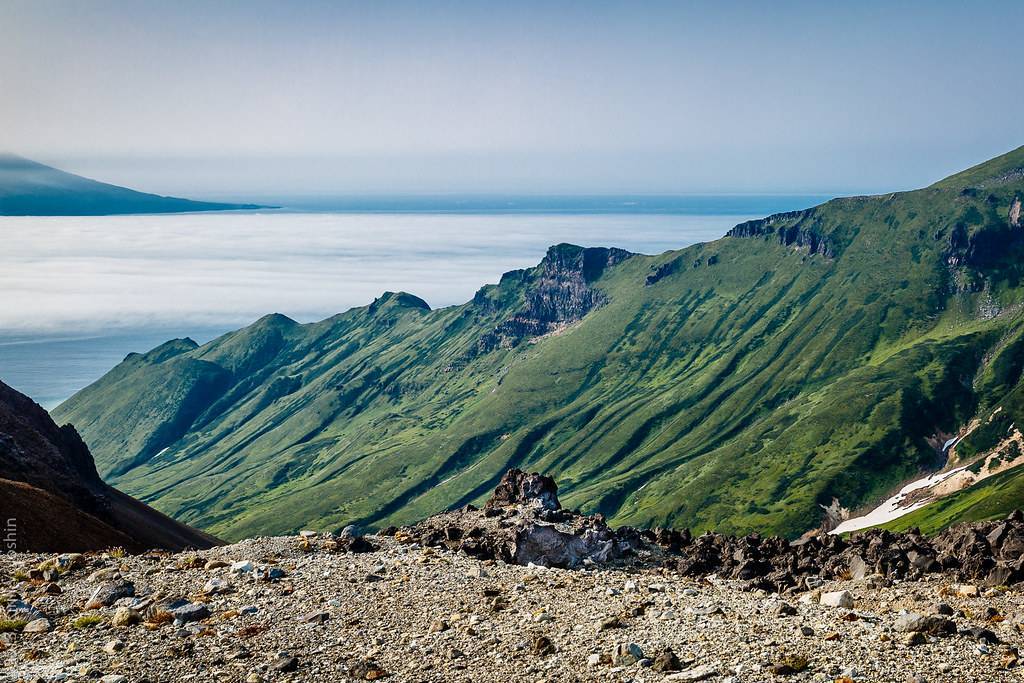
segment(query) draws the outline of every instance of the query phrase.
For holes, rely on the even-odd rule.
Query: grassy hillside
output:
[[[19,157],[0,153],[0,215],[100,215],[146,213],[163,213],[260,208],[254,205],[214,203],[154,195],[96,181],[72,174]]]
[[[307,326],[274,315],[199,347],[183,339],[129,359],[54,411],[59,420],[75,423],[91,447],[104,477],[166,512],[227,538],[353,523],[375,526],[404,522],[482,497],[510,465],[554,474],[565,504],[606,514],[615,522],[797,534],[819,523],[819,506],[835,497],[851,508],[878,499],[901,481],[941,464],[941,442],[978,413],[1016,391],[1020,381],[1021,271],[1024,230],[1013,217],[1024,187],[1023,149],[917,192],[834,200],[815,208],[742,224],[721,240],[655,256],[559,245],[536,268],[509,273],[463,305],[434,311],[409,294],[387,294],[371,304]],[[1013,418],[1022,407],[1012,400],[1004,414]]]

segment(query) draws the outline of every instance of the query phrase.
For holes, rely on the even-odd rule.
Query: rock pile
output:
[[[964,581],[976,581],[987,586],[1010,585],[1024,580],[1024,514],[1016,510],[1004,520],[957,525],[932,538],[926,538],[916,530],[900,533],[877,529],[856,533],[848,539],[827,535],[811,537],[792,542],[776,537],[762,538],[756,534],[740,537],[709,533],[691,539],[689,534],[660,530],[642,532],[642,537],[682,556],[675,561],[675,568],[686,576],[698,576],[716,573],[726,578],[750,581],[753,586],[779,592],[798,587],[807,587],[807,580],[846,578],[862,579],[872,575],[880,575],[887,579],[915,579],[929,573],[944,572]]]
[[[592,563],[605,563],[625,557],[647,545],[635,530],[626,528],[617,531],[610,528],[601,515],[586,516],[577,512],[562,509],[557,497],[557,487],[553,479],[539,474],[529,474],[513,468],[503,476],[494,493],[482,509],[470,505],[457,510],[436,515],[416,525],[385,531],[401,542],[462,551],[477,559],[495,559],[514,564],[569,568]]]

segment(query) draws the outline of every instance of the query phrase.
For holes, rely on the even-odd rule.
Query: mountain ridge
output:
[[[258,323],[155,363],[133,358],[64,403],[54,413],[80,426],[105,475],[169,512],[229,537],[293,531],[309,521],[324,528],[354,523],[377,527],[414,520],[437,509],[478,501],[511,466],[557,473],[570,504],[634,526],[669,525],[798,535],[820,522],[820,507],[838,497],[845,507],[867,506],[901,483],[945,464],[940,435],[954,433],[1003,404],[1003,416],[1024,414],[1015,400],[1021,373],[1015,350],[1022,335],[1019,257],[1024,245],[1013,215],[1024,185],[1012,172],[1024,163],[1024,147],[998,158],[920,190],[832,200],[816,207],[740,224],[720,240],[652,256],[557,244],[537,267],[510,272],[463,304],[442,309],[370,304],[309,325]]]

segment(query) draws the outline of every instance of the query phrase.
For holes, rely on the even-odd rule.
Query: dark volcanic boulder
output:
[[[548,510],[557,510],[562,509],[557,497],[557,486],[552,478],[536,473],[529,474],[517,469],[510,469],[503,476],[491,497],[485,504],[485,508],[496,508],[520,505],[535,505]]]

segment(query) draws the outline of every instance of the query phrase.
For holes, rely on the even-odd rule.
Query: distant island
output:
[[[268,208],[253,204],[237,204],[196,201],[141,192],[79,176],[11,154],[0,153],[0,216],[58,215],[71,216],[245,210]]]

